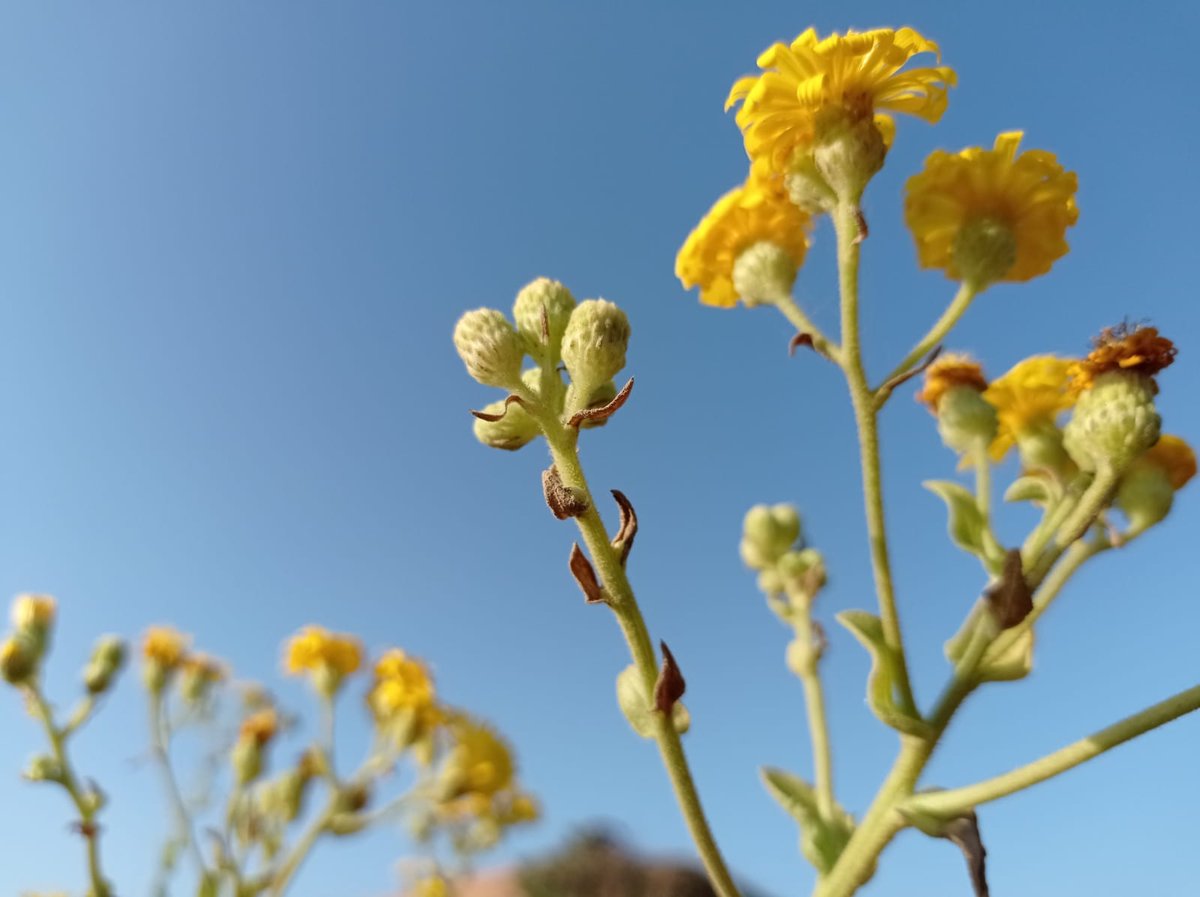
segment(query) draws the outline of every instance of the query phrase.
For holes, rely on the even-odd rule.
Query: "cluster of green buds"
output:
[[[481,384],[508,390],[509,396],[476,412],[475,435],[484,445],[514,451],[534,440],[544,429],[538,415],[574,421],[580,427],[602,426],[608,415],[596,412],[611,405],[619,394],[614,378],[624,368],[630,332],[627,316],[615,304],[599,298],[577,302],[564,284],[541,277],[519,291],[513,309],[514,325],[500,310],[484,308],[465,313],[454,328],[454,344],[470,375]],[[561,369],[569,373],[570,384],[563,383]],[[534,366],[522,370],[527,355]]]

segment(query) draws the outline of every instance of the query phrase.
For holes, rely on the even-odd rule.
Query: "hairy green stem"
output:
[[[804,690],[808,725],[813,755],[814,781],[818,810],[824,819],[833,819],[836,799],[834,794],[832,750],[825,706],[824,693],[814,646],[816,635],[811,616],[808,596],[794,595],[792,599],[796,638],[802,641],[814,656],[797,672]]]
[[[336,788],[331,788],[329,800],[321,812],[315,817],[310,822],[270,880],[269,891],[271,897],[282,897],[297,872],[312,850],[320,836],[325,833],[339,806],[339,794]]]
[[[774,298],[774,304],[794,327],[801,333],[806,334],[811,337],[813,348],[821,354],[841,365],[842,353],[841,347],[827,337],[795,301],[791,295],[784,294]]]
[[[885,379],[885,383],[903,375],[909,371],[939,345],[958,322],[977,296],[982,290],[967,282],[963,282],[956,294],[941,316],[924,336],[915,345],[905,358]]]
[[[530,406],[543,428],[555,465],[563,484],[582,491],[588,507],[576,521],[626,640],[646,694],[652,696],[658,675],[657,658],[643,617],[617,551],[613,548],[578,459],[577,446],[578,431],[563,425],[552,413]],[[686,823],[712,885],[720,897],[739,897],[739,893],[712,834],[696,789],[679,735],[667,714],[655,713],[655,739]]]
[[[1057,536],[1048,548],[1033,563],[1032,569],[1028,570],[1028,576],[1031,583],[1035,584],[1045,577],[1067,548],[1085,535],[1111,500],[1120,478],[1110,467],[1097,472],[1094,478],[1070,513],[1057,527]]]
[[[843,369],[846,376],[854,409],[859,439],[866,518],[873,572],[885,639],[895,655],[898,695],[903,711],[916,716],[916,704],[911,687],[892,578],[883,503],[878,432],[878,410],[874,393],[868,385],[862,357],[859,322],[858,275],[860,251],[860,214],[857,203],[841,201],[833,212],[837,240],[842,322]]]
[[[28,685],[26,690],[32,704],[41,720],[51,746],[52,752],[62,774],[60,783],[69,796],[79,815],[79,828],[86,845],[86,860],[91,889],[94,897],[111,897],[112,892],[102,873],[99,852],[99,831],[95,820],[97,808],[84,794],[70,761],[66,746],[66,732],[58,727],[54,721],[53,712],[43,694],[39,683],[33,682]]]
[[[915,796],[905,801],[905,807],[935,815],[955,815],[987,802],[1010,795],[1058,775],[1132,739],[1200,708],[1200,685],[1197,685],[1046,756],[999,776],[962,788]]]
[[[154,689],[149,695],[149,724],[151,732],[151,753],[160,772],[179,834],[183,839],[201,877],[207,874],[208,870],[197,841],[191,818],[170,762],[169,751],[169,735],[163,713],[163,691]]]
[[[995,535],[992,520],[992,504],[991,461],[989,455],[989,441],[981,439],[972,453],[976,482],[976,503],[984,522],[983,535],[985,554],[989,560],[994,559],[998,561],[1003,557],[1004,549]]]

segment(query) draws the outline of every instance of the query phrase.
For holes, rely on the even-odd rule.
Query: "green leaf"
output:
[[[984,556],[984,540],[985,520],[979,509],[975,496],[961,484],[950,481],[926,481],[923,485],[941,498],[946,504],[949,512],[948,531],[953,542],[965,551],[980,557]]]
[[[1004,494],[1004,500],[1008,502],[1028,501],[1044,505],[1061,498],[1061,488],[1052,478],[1037,474],[1026,474],[1013,481]]]
[[[645,738],[655,738],[655,708],[647,695],[636,667],[631,664],[619,674],[616,681],[618,704],[631,726],[638,735]],[[672,715],[676,731],[680,734],[685,734],[690,727],[690,714],[681,701],[676,701],[673,706]]]
[[[872,659],[872,665],[868,680],[867,700],[875,714],[887,725],[903,733],[923,737],[929,733],[929,725],[919,716],[901,709],[897,697],[896,686],[898,679],[898,660],[885,638],[882,623],[877,616],[861,610],[848,610],[837,614],[838,621],[849,630],[868,651]]]
[[[810,863],[822,874],[828,873],[833,867],[854,831],[854,818],[836,803],[832,819],[825,819],[820,815],[815,794],[811,786],[798,776],[777,768],[761,767],[760,774],[768,793],[797,821],[801,829],[801,850]]]
[[[995,646],[986,653],[978,669],[978,675],[982,681],[1015,681],[1024,678],[1031,672],[1033,664],[1034,633],[1031,627],[1019,633],[1015,639],[998,652],[994,651]]]

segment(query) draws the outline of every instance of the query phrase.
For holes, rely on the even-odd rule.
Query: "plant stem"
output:
[[[1002,775],[962,788],[915,796],[906,801],[906,807],[936,815],[954,815],[984,803],[1012,794],[1060,774],[1132,739],[1200,708],[1200,685],[1197,685],[1044,757]]]
[[[269,885],[271,897],[282,897],[294,876],[309,854],[319,838],[325,831],[330,821],[337,812],[339,795],[336,788],[331,788],[329,800],[326,806],[309,824],[297,840],[292,849],[271,880]]]
[[[1028,572],[1030,582],[1035,584],[1045,577],[1064,551],[1082,537],[1095,522],[1099,515],[1109,503],[1119,481],[1119,474],[1108,468],[1099,471],[1070,513],[1057,527],[1057,536],[1050,548],[1034,561],[1033,567]]]
[[[824,334],[795,301],[791,295],[784,294],[775,298],[774,303],[791,324],[801,333],[811,336],[813,348],[836,363],[841,364],[842,354],[841,348]]]
[[[846,376],[855,413],[860,449],[865,508],[873,571],[885,639],[895,654],[898,697],[903,710],[915,716],[917,712],[910,682],[892,579],[883,504],[878,433],[878,410],[873,392],[868,385],[862,357],[858,305],[858,276],[860,249],[858,202],[840,201],[834,211],[833,217],[837,238],[842,321],[842,366]]]
[[[542,425],[554,462],[563,484],[583,491],[588,506],[576,522],[607,593],[647,695],[652,695],[658,675],[657,658],[643,617],[617,551],[613,548],[578,459],[577,446],[578,431],[565,426],[554,415],[528,404]],[[687,761],[680,737],[667,714],[655,713],[655,739],[686,823],[709,878],[719,897],[740,897],[706,819]]]
[[[998,561],[1003,558],[1004,550],[995,535],[992,522],[991,506],[992,502],[991,463],[988,452],[989,444],[987,440],[980,440],[973,452],[976,482],[976,503],[984,522],[983,535],[986,558]]]
[[[170,763],[169,752],[169,736],[163,716],[163,694],[161,690],[150,692],[149,715],[149,723],[151,731],[151,751],[156,763],[160,770],[169,801],[180,834],[183,838],[196,866],[198,874],[202,877],[208,872],[203,856],[199,848],[189,813]]]
[[[811,656],[801,669],[795,670],[803,686],[813,759],[814,781],[818,810],[824,819],[833,819],[836,798],[834,793],[832,752],[822,684],[819,669],[819,653],[814,649],[815,635],[809,597],[789,590],[792,608],[789,619],[793,626],[796,639],[806,645]]]
[[[110,897],[111,890],[102,873],[99,852],[99,831],[95,821],[96,808],[85,796],[79,784],[67,753],[65,735],[54,722],[53,712],[41,691],[40,683],[34,682],[27,685],[27,693],[43,724],[55,759],[62,772],[61,784],[71,799],[79,815],[79,827],[86,844],[86,858],[91,889],[94,897]]]
[[[913,348],[904,359],[885,379],[885,383],[905,373],[930,353],[946,336],[961,318],[980,291],[972,284],[963,282],[953,299],[941,316],[930,329]]]

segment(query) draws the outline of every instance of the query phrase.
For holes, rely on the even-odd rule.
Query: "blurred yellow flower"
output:
[[[515,771],[511,752],[503,740],[488,727],[463,715],[458,715],[451,721],[451,729],[454,739],[454,746],[447,761],[446,778],[453,783],[453,796],[471,794],[488,797],[508,787],[513,780]]]
[[[833,34],[821,40],[814,29],[807,29],[789,45],[775,43],[756,60],[763,73],[742,78],[734,84],[725,105],[727,109],[741,101],[736,120],[743,133],[747,152],[753,160],[764,159],[774,173],[785,173],[799,154],[811,150],[824,125],[874,119],[888,144],[895,125],[887,112],[905,113],[933,123],[940,119],[948,103],[947,90],[957,81],[954,71],[945,65],[900,71],[912,57],[928,52],[940,57],[939,46],[908,27]]]
[[[1070,369],[1071,389],[1078,393],[1091,387],[1098,376],[1113,371],[1126,371],[1152,378],[1159,372],[1173,363],[1177,351],[1172,341],[1160,334],[1156,327],[1122,325],[1105,329],[1094,341],[1093,348],[1085,358],[1073,364]]]
[[[441,876],[435,875],[418,880],[414,885],[411,893],[413,897],[447,897],[450,893],[446,880]]]
[[[272,707],[258,711],[246,717],[239,728],[239,739],[248,742],[252,742],[261,748],[274,738],[279,729],[279,718],[277,713]]]
[[[285,672],[295,675],[310,672],[332,673],[341,676],[347,676],[361,667],[363,653],[361,643],[354,637],[342,634],[335,634],[320,626],[308,625],[290,639],[286,646],[285,657]]]
[[[1074,361],[1051,355],[1041,355],[1024,359],[1003,375],[990,383],[984,392],[984,398],[997,409],[998,432],[990,447],[990,456],[997,461],[1001,460],[1016,443],[1020,434],[1055,424],[1058,415],[1074,405],[1074,397],[1068,389],[1068,373]]]
[[[56,613],[56,600],[49,595],[35,594],[22,594],[15,598],[11,608],[11,618],[14,626],[20,630],[36,628],[45,628],[51,625],[54,621]]]
[[[164,670],[172,670],[181,665],[191,638],[170,626],[152,626],[147,629],[143,638],[142,649],[144,658]]]
[[[734,307],[740,297],[734,282],[734,268],[740,256],[753,245],[764,243],[777,247],[793,266],[792,274],[803,262],[808,244],[808,217],[782,194],[752,180],[721,197],[690,234],[677,255],[675,272],[685,289],[700,287],[700,302],[719,307]]]
[[[1188,443],[1180,437],[1169,434],[1163,434],[1155,445],[1146,451],[1141,460],[1144,463],[1157,467],[1166,473],[1173,490],[1179,490],[1194,477],[1197,471],[1197,459],[1194,451]]]
[[[984,281],[1025,281],[1049,271],[1053,262],[1067,253],[1066,229],[1076,223],[1079,214],[1076,203],[1077,177],[1063,168],[1053,153],[1034,149],[1016,156],[1023,132],[1000,133],[990,151],[976,146],[953,154],[938,149],[928,157],[924,170],[908,180],[905,203],[905,219],[915,239],[920,266],[944,270],[954,280],[972,276]]]
[[[964,386],[983,392],[987,389],[988,384],[980,364],[966,354],[954,353],[942,353],[925,371],[923,389],[916,395],[916,399],[924,404],[936,415],[941,398],[952,388]]]
[[[369,703],[377,716],[386,718],[402,711],[421,711],[432,707],[435,699],[434,685],[424,665],[418,660],[407,655],[402,649],[391,649],[380,658],[375,667],[375,682],[369,696]]]

